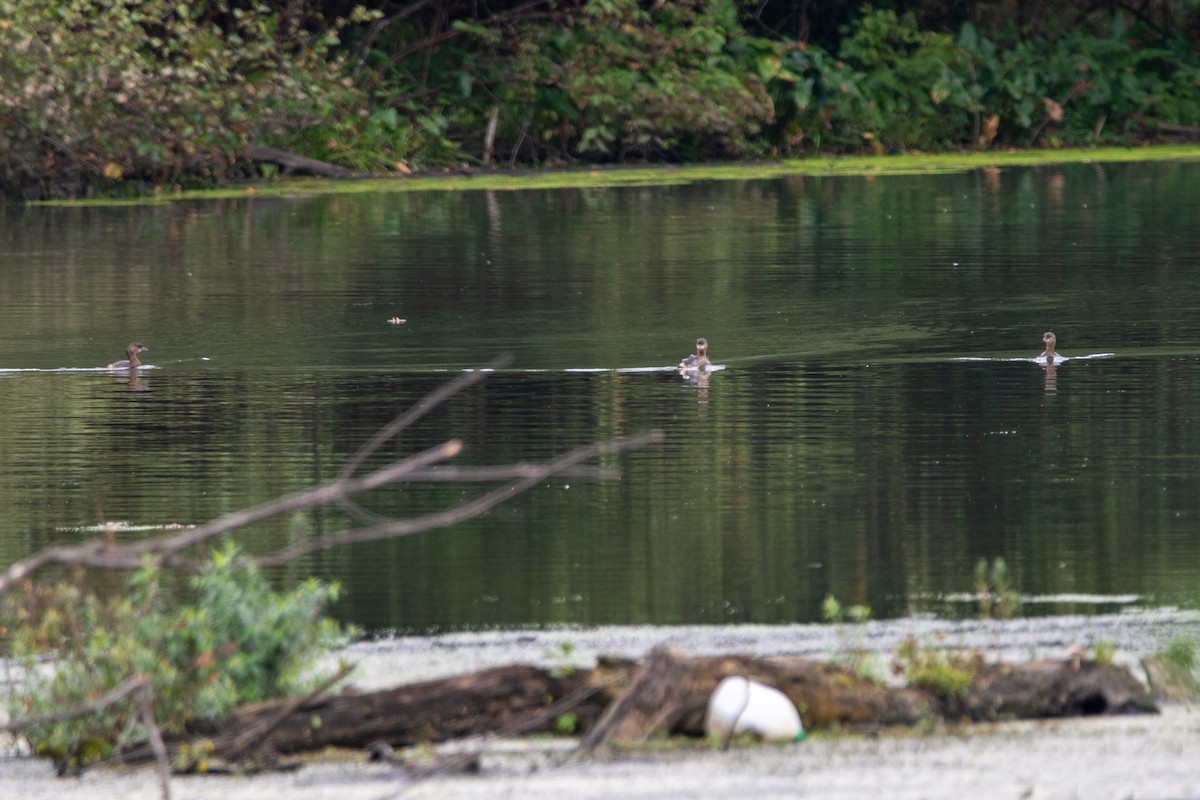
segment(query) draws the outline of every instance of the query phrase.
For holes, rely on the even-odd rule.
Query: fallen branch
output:
[[[327,504],[404,479],[410,473],[457,454],[463,445],[457,440],[450,440],[442,445],[391,465],[358,479],[340,479],[249,509],[229,514],[210,523],[173,535],[151,538],[114,546],[101,539],[81,545],[50,547],[11,565],[0,579],[0,594],[8,591],[34,572],[48,565],[55,564],[113,569],[136,569],[149,557],[165,565],[179,565],[184,562],[177,558],[181,551],[240,528],[278,516]]]
[[[1200,126],[1187,125],[1158,122],[1157,129],[1162,133],[1181,135],[1190,138],[1200,138]]]
[[[349,178],[354,176],[353,171],[347,168],[294,153],[271,147],[252,147],[246,152],[251,161],[271,163],[280,166],[286,175],[294,171],[305,172],[325,177],[336,178]]]
[[[527,490],[541,481],[562,470],[599,455],[620,452],[664,441],[661,432],[653,431],[603,443],[580,447],[544,464],[536,466],[523,477],[455,507],[414,518],[384,522],[373,526],[306,540],[272,554],[262,556],[256,559],[258,565],[266,567],[277,566],[309,553],[338,546],[406,536],[432,529],[453,525],[479,515]]]
[[[161,565],[195,568],[185,551],[222,535],[272,518],[332,503],[341,504],[357,516],[366,526],[304,541],[278,552],[261,555],[257,561],[264,566],[276,566],[304,554],[341,545],[405,536],[466,521],[516,496],[552,475],[567,474],[606,479],[616,477],[616,471],[582,466],[585,461],[601,455],[625,451],[663,440],[661,432],[649,432],[607,442],[583,446],[546,462],[458,468],[437,465],[461,452],[462,441],[453,439],[359,477],[354,474],[381,446],[447,399],[482,380],[512,360],[502,355],[475,371],[467,372],[431,392],[380,430],[345,462],[336,479],[258,506],[228,514],[209,523],[179,533],[119,544],[100,539],[83,544],[50,547],[11,565],[0,577],[0,595],[10,590],[38,570],[53,564],[111,569],[137,569],[148,559]],[[396,482],[449,481],[510,481],[506,484],[455,507],[409,519],[393,519],[373,514],[353,502],[354,497]]]
[[[79,545],[50,547],[10,566],[0,577],[0,595],[12,589],[41,568],[54,564],[115,569],[135,569],[147,565],[198,568],[189,551],[213,539],[267,519],[337,502],[375,520],[372,524],[316,537],[255,558],[260,565],[275,566],[310,552],[347,544],[409,535],[469,520],[518,495],[550,477],[562,473],[603,478],[615,477],[615,471],[583,465],[588,460],[662,441],[662,433],[649,432],[580,447],[541,463],[522,463],[489,467],[446,468],[438,465],[461,452],[463,444],[455,438],[360,476],[356,471],[389,440],[450,397],[509,362],[501,356],[482,370],[466,373],[434,390],[383,428],[348,459],[335,479],[249,509],[238,511],[186,531],[119,544],[107,537]],[[352,498],[390,484],[421,480],[508,481],[459,505],[405,520],[378,517],[358,507]],[[271,741],[268,757],[287,748],[276,741],[284,734],[277,729],[299,713],[304,725],[311,727],[315,709],[325,708],[315,695],[323,693],[327,685],[307,697],[285,701],[248,727],[236,730],[217,740],[223,752],[254,754]],[[138,699],[151,750],[163,777],[169,772],[168,753],[153,719],[150,682],[143,678],[122,685],[92,704],[10,726],[13,731],[77,716],[132,696]],[[544,713],[549,698],[562,695],[533,679],[524,712],[507,697],[497,700],[499,711],[515,717],[524,726],[533,712]],[[459,705],[439,708],[443,718],[476,714],[477,703],[460,700]],[[427,715],[412,719],[413,736],[427,737],[430,723]],[[304,743],[322,738],[310,729],[299,732]],[[170,789],[163,778],[164,798]],[[468,697],[475,688],[463,688]]]
[[[339,682],[353,671],[353,665],[344,665],[337,673],[322,682],[306,695],[282,702],[276,711],[241,731],[229,741],[217,747],[227,752],[241,753],[260,751],[270,735],[291,713],[300,708],[312,703],[327,692],[333,685]]]

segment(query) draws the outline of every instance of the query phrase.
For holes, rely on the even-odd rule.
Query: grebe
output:
[[[678,364],[678,369],[683,370],[701,370],[706,371],[711,367],[711,363],[707,356],[708,342],[702,337],[696,340],[696,353],[685,358]]]
[[[106,367],[109,369],[128,369],[143,366],[137,357],[139,353],[147,351],[147,347],[139,342],[132,342],[127,347],[126,352],[128,358],[111,363]]]
[[[1056,335],[1052,332],[1048,331],[1043,334],[1043,341],[1046,348],[1039,358],[1043,358],[1052,363],[1056,358],[1055,345],[1056,347]]]

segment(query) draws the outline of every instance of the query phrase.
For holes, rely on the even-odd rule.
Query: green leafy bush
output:
[[[839,24],[842,36],[794,40],[770,24],[784,12],[745,0],[681,0],[671,3],[605,0],[487,6],[464,3],[413,4],[387,16],[346,2],[227,0],[185,5],[158,0],[0,0],[0,193],[28,198],[144,189],[171,183],[213,182],[246,174],[241,157],[248,144],[270,144],[366,172],[421,170],[489,159],[496,163],[559,164],[574,161],[683,161],[849,151],[943,150],[964,147],[1061,146],[1142,141],[1162,135],[1162,126],[1200,126],[1200,54],[1182,18],[1163,32],[1140,14],[1098,10],[1064,29],[1067,9],[1040,10],[1051,28],[1013,25],[999,5],[970,10],[915,5],[911,14],[866,5],[849,24],[850,8],[825,8],[820,14],[823,29]]]
[[[634,0],[590,0],[552,25],[529,24],[506,36],[490,68],[478,63],[474,73],[501,107],[501,138],[517,149],[524,142],[542,157],[584,157],[605,160],[641,157],[689,159],[759,153],[756,135],[771,116],[769,98],[757,75],[746,70],[740,49],[744,32],[738,23],[738,4],[732,0],[688,0],[645,7]],[[496,43],[495,31],[478,34]]]
[[[126,179],[156,183],[224,178],[247,146],[354,111],[361,98],[344,83],[334,48],[341,21],[326,23],[303,2],[285,5],[279,12],[258,1],[231,6],[228,0],[191,4],[154,0],[0,0],[0,154],[0,190],[27,196],[82,193]]]
[[[47,587],[27,587],[12,643],[13,656],[28,669],[28,684],[9,698],[10,713],[15,717],[33,716],[92,701],[137,674],[150,678],[157,724],[167,733],[180,734],[197,723],[216,722],[234,706],[301,692],[312,680],[313,659],[342,640],[337,624],[321,614],[326,605],[336,599],[338,588],[312,579],[288,593],[275,593],[254,565],[231,546],[216,552],[205,569],[190,580],[191,602],[181,602],[164,588],[160,570],[148,566],[130,575],[125,592],[111,598],[80,590],[76,582],[62,581]],[[54,758],[62,768],[83,765],[107,756],[123,743],[144,738],[133,704],[119,704],[83,717],[31,729],[27,734],[37,753]],[[53,666],[38,663],[48,656]]]
[[[1158,122],[1191,125],[1200,124],[1200,63],[1194,46],[1178,39],[1147,47],[1139,43],[1115,16],[1108,37],[1077,29],[1050,42],[1032,38],[1002,43],[980,35],[970,23],[964,26],[957,41],[971,63],[972,92],[982,113],[997,115],[999,140],[1022,146],[1037,144],[1039,135],[1048,144],[1094,144],[1102,141],[1127,142],[1139,134],[1153,133]]]
[[[972,682],[978,667],[978,656],[958,655],[925,648],[913,637],[908,637],[901,643],[897,654],[896,667],[904,676],[909,685],[930,691],[948,701],[958,701],[964,697]]]
[[[881,9],[867,12],[855,25],[848,28],[839,50],[839,58],[854,67],[858,74],[857,85],[863,99],[847,117],[846,123],[877,139],[883,148],[944,147],[960,144],[969,128],[968,112],[974,103],[961,77],[965,56],[949,35],[918,30],[913,14],[898,16],[894,11]]]

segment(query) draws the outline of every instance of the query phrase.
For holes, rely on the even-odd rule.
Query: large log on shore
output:
[[[971,721],[1046,718],[1137,713],[1156,713],[1158,709],[1147,690],[1126,669],[1084,660],[1076,662],[1069,659],[1064,661],[1039,661],[1013,665],[999,664],[980,664],[960,708],[951,702],[945,709],[948,716],[960,711]]]
[[[597,672],[581,671],[559,676],[532,666],[514,665],[367,693],[346,692],[309,701],[276,720],[281,703],[269,702],[236,710],[213,739],[219,756],[236,760],[247,743],[239,742],[240,731],[265,730],[250,744],[254,749],[285,754],[334,746],[356,748],[383,742],[394,747],[446,740],[511,729],[519,733],[553,730],[555,714],[545,714],[557,702],[574,695],[580,699],[570,709],[581,725],[592,725],[609,698],[596,699],[602,687],[589,684]]]
[[[614,702],[580,746],[590,749],[606,741],[644,739],[662,730],[702,736],[705,703],[723,677],[741,675],[778,688],[799,708],[804,725],[811,730],[838,726],[849,730],[913,724],[923,719],[942,718],[953,720],[983,721],[1158,712],[1146,689],[1123,668],[1086,661],[1042,661],[1019,664],[977,664],[971,684],[961,697],[943,697],[922,689],[884,687],[846,669],[828,663],[789,658],[759,659],[733,656],[718,658],[681,658],[664,651],[655,651],[641,666],[621,697]]]
[[[585,735],[580,746],[586,750],[614,740],[637,741],[662,732],[703,736],[703,717],[708,698],[722,678],[738,674],[778,688],[796,704],[807,730],[841,727],[852,731],[911,724],[930,719],[991,720],[1157,711],[1147,692],[1125,669],[1088,662],[1045,661],[1011,665],[978,664],[972,684],[962,696],[947,699],[921,689],[883,686],[839,665],[798,658],[686,657],[658,649],[640,663],[606,662],[592,670],[577,670],[564,675],[529,666],[515,665],[368,693],[349,692],[307,700],[266,703],[237,710],[217,732],[210,732],[211,756],[218,760],[270,764],[275,755],[330,747],[366,748],[381,744],[397,747],[488,733],[508,735],[554,730],[558,716],[569,712]],[[174,743],[171,754],[176,757],[184,745]]]
[[[639,741],[663,731],[699,736],[704,735],[703,721],[708,699],[722,679],[731,676],[743,676],[780,689],[800,709],[803,722],[809,730],[833,727],[859,728],[913,724],[942,711],[933,695],[914,689],[884,687],[856,673],[833,664],[798,658],[759,659],[745,656],[683,658],[662,649],[651,652],[634,673],[623,694],[609,706],[595,728],[584,737],[580,747],[590,749],[605,741]]]

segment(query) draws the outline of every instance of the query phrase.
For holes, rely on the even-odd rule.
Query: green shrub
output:
[[[1124,142],[1141,133],[1154,133],[1157,121],[1194,125],[1200,122],[1200,66],[1194,46],[1181,40],[1170,40],[1150,47],[1139,43],[1118,16],[1114,16],[1108,37],[1078,29],[1050,41],[1030,37],[1005,43],[986,38],[968,23],[962,29],[957,42],[969,59],[972,90],[981,114],[997,116],[999,141],[1023,147],[1042,141],[1052,144],[1093,144],[1101,141]]]
[[[901,643],[897,655],[896,666],[904,675],[909,685],[927,690],[949,701],[961,700],[969,688],[977,670],[977,657],[962,656],[924,648],[914,637],[908,637]]]
[[[692,160],[715,156],[743,156],[758,153],[757,134],[770,117],[769,98],[757,75],[747,71],[740,55],[744,33],[738,22],[738,4],[732,0],[691,0],[646,6],[634,0],[588,0],[576,10],[566,12],[552,24],[529,24],[505,33],[503,46],[495,29],[473,29],[483,46],[495,48],[493,60],[461,63],[486,90],[487,106],[498,100],[501,109],[499,138],[509,148],[529,147],[541,157],[580,157],[601,160],[641,157]]]
[[[975,569],[975,583],[978,600],[980,616],[986,619],[1009,619],[1019,612],[1021,604],[1019,592],[1009,586],[1006,561],[998,557],[990,565],[986,559],[980,559]]]
[[[0,0],[0,153],[0,188],[13,195],[80,194],[127,180],[157,182],[224,179],[247,146],[310,127],[331,116],[352,117],[361,98],[343,83],[340,61],[333,53],[341,21],[325,22],[304,2],[285,4],[278,12],[262,2],[241,3],[235,8],[226,0],[188,5],[161,0]]]
[[[1114,643],[1104,640],[1096,642],[1094,646],[1094,654],[1095,660],[1099,665],[1107,667],[1112,665],[1115,659],[1116,653],[1116,647]]]
[[[312,661],[342,639],[337,624],[321,615],[325,606],[336,599],[338,587],[310,580],[288,593],[275,593],[254,565],[231,546],[214,553],[210,564],[189,582],[191,602],[181,602],[164,588],[160,570],[148,566],[132,574],[123,593],[111,598],[80,590],[77,582],[62,581],[45,588],[28,587],[13,639],[13,656],[28,669],[29,684],[9,698],[12,717],[33,716],[91,701],[137,674],[150,678],[157,724],[167,733],[181,734],[192,724],[217,722],[234,706],[301,692],[313,680]],[[145,737],[132,704],[119,704],[83,717],[29,730],[27,735],[37,753],[54,758],[62,768],[90,763],[111,754],[119,745]],[[50,656],[54,669],[39,668],[38,660]]]
[[[974,107],[974,102],[961,78],[965,61],[964,54],[949,35],[918,30],[915,18],[911,13],[900,17],[892,10],[870,10],[854,25],[847,29],[839,50],[839,58],[858,71],[858,88],[863,98],[853,113],[847,114],[846,123],[877,139],[883,148],[928,148],[953,146],[961,144],[969,127],[968,111]]]
[[[1196,663],[1196,642],[1190,638],[1184,637],[1174,637],[1167,644],[1165,654],[1168,660],[1187,670],[1194,670]]]

